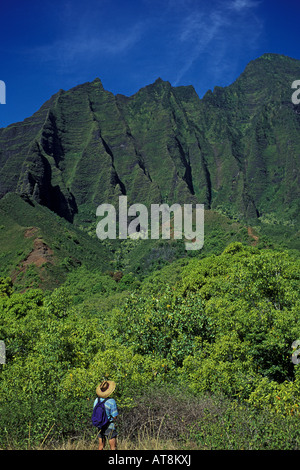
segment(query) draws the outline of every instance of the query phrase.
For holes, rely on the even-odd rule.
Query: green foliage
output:
[[[217,396],[213,401],[213,405],[207,406],[198,423],[194,425],[189,433],[189,438],[198,448],[208,450],[298,450],[300,436],[298,423],[296,418],[289,416],[281,416],[275,415],[265,408],[259,411],[250,407],[247,405],[225,400]]]
[[[12,290],[13,284],[11,279],[9,278],[0,278],[0,296],[3,297],[10,296],[12,292]]]
[[[221,255],[180,260],[135,284],[132,280],[124,282],[128,291],[115,289],[122,281],[117,282],[110,276],[88,271],[82,267],[70,274],[65,285],[46,293],[39,289],[29,289],[22,293],[15,290],[8,278],[1,279],[2,293],[0,300],[0,337],[6,343],[7,362],[0,368],[0,408],[4,432],[0,444],[3,448],[10,442],[24,448],[28,446],[29,427],[31,443],[40,444],[48,433],[58,439],[90,428],[90,414],[97,384],[105,378],[117,381],[116,397],[121,411],[135,407],[135,398],[150,386],[154,389],[174,384],[187,390],[200,400],[205,394],[222,395],[232,404],[221,419],[227,431],[221,435],[217,429],[220,424],[202,417],[200,429],[193,434],[193,439],[209,448],[243,448],[251,430],[258,426],[257,431],[251,440],[251,446],[257,449],[262,438],[261,448],[281,448],[278,439],[268,446],[266,436],[262,437],[263,409],[271,416],[270,440],[278,428],[278,420],[287,416],[290,420],[299,419],[300,374],[298,365],[292,364],[292,343],[300,338],[299,259],[286,252],[263,250],[236,243],[227,247]],[[15,426],[21,416],[24,424],[20,433],[16,433]],[[240,420],[245,434],[240,433],[234,423]],[[294,421],[289,421],[281,435],[287,434]],[[16,395],[22,404],[22,410],[15,407]],[[138,288],[134,291],[129,289],[134,285]]]
[[[7,354],[7,364],[2,365],[0,388],[0,402],[2,422],[10,439],[25,444],[29,425],[31,429],[31,442],[40,442],[55,422],[54,433],[58,436],[76,431],[76,419],[79,427],[88,426],[95,389],[98,383],[106,377],[117,381],[118,385],[117,395],[120,408],[131,405],[133,390],[155,380],[158,384],[164,378],[166,364],[158,357],[144,357],[135,353],[129,348],[117,344],[107,332],[100,317],[92,316],[82,311],[78,313],[70,301],[69,291],[63,287],[46,296],[40,291],[30,290],[23,294],[14,293],[0,302],[0,337],[5,339]],[[20,433],[16,436],[14,427],[21,415],[24,425]],[[22,408],[16,407],[16,397]],[[1,446],[6,444],[2,441]]]
[[[205,336],[209,336],[210,332],[210,328],[203,314],[203,310],[201,300],[192,294],[187,298],[175,295],[174,290],[166,285],[164,292],[159,294],[150,296],[146,295],[142,296],[138,293],[132,294],[120,310],[116,309],[112,318],[111,322],[115,338],[122,343],[133,346],[134,350],[143,354],[150,354],[155,353],[164,358],[171,359],[177,365],[181,364],[185,356],[193,351],[193,342],[194,338],[200,335]]]

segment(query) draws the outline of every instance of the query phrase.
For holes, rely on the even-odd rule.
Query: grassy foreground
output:
[[[135,399],[136,404],[133,408],[121,409],[118,419],[118,450],[294,450],[300,450],[300,436],[299,417],[294,415],[284,417],[265,409],[256,410],[253,406],[243,404],[222,395],[205,395],[201,397],[190,394],[180,397],[176,386],[171,389],[149,390],[142,396]],[[29,427],[27,443],[23,442],[22,449],[33,450],[97,450],[98,446],[97,432],[90,426],[82,427],[81,433],[73,433],[58,440],[54,436],[53,430],[54,424],[41,439],[40,443],[31,442]],[[11,442],[7,445],[6,450],[16,450],[21,448]],[[110,450],[108,444],[105,450]]]

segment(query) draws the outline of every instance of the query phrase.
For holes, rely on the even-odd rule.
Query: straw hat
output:
[[[113,381],[107,380],[99,384],[96,389],[96,394],[101,398],[105,398],[112,394],[115,389],[116,385],[117,384]]]

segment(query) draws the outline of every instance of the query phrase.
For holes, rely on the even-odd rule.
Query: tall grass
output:
[[[118,419],[118,450],[300,450],[300,433],[299,418],[295,416],[280,417],[268,410],[258,410],[221,396],[211,395],[198,397],[191,395],[179,395],[178,391],[155,390],[149,390],[142,396],[136,397],[134,409],[121,410]],[[46,429],[39,443],[31,442],[29,434],[27,441],[26,449],[60,450],[98,450],[98,441],[97,432],[92,428],[83,427],[81,432],[77,430],[73,435],[63,435],[58,440],[54,431],[55,423],[52,428]],[[18,444],[9,440],[8,435],[6,448],[11,450],[21,448]]]

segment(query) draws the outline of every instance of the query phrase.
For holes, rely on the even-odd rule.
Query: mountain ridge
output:
[[[299,118],[291,101],[291,82],[300,76],[300,61],[276,54],[268,53],[250,62],[241,74],[230,86],[211,89],[200,99],[192,85],[175,87],[160,78],[128,97],[105,90],[99,77],[65,91],[61,89],[51,97],[30,117],[21,122],[0,129],[0,198],[9,192],[16,192],[26,200],[33,199],[71,222],[81,223],[94,217],[97,205],[106,202],[116,204],[119,195],[127,195],[130,203],[140,202],[149,205],[153,203],[203,203],[206,209],[220,211],[232,218],[249,221],[275,219],[278,223],[298,224],[299,194],[299,157],[300,153]]]

